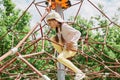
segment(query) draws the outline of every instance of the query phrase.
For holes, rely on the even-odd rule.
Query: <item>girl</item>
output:
[[[72,70],[76,73],[75,80],[80,80],[84,78],[85,76],[85,74],[79,69],[69,60],[67,58],[73,57],[76,53],[78,47],[77,43],[81,35],[81,33],[77,30],[70,26],[66,23],[64,21],[58,13],[54,11],[51,12],[51,14],[50,12],[46,18],[48,24],[52,29],[56,29],[56,36],[51,37],[51,40],[58,43],[64,45],[62,46],[58,45],[54,43],[52,43],[52,44],[55,49],[59,54],[57,58],[58,61],[66,66]]]

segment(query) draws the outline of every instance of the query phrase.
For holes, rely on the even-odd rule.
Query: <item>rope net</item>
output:
[[[23,33],[27,35],[20,41],[21,40],[17,40],[20,42],[14,48],[10,50],[2,56],[0,58],[0,78],[1,80],[12,79],[18,80],[23,79],[29,79],[31,80],[36,79],[42,80],[41,77],[42,74],[46,74],[47,75],[53,80],[57,80],[56,74],[58,69],[57,64],[56,66],[57,61],[55,56],[53,53],[55,52],[53,48],[52,46],[51,48],[51,41],[49,38],[49,37],[51,33],[49,29],[46,30],[47,24],[45,20],[45,18],[48,13],[46,13],[42,14],[43,11],[41,11],[40,7],[46,9],[46,5],[43,3],[46,3],[46,1],[42,1],[38,2],[34,0],[20,17],[16,22],[14,25],[16,25],[19,21],[21,17],[25,14],[31,6],[31,5],[35,5],[36,9],[38,12],[41,18],[40,17],[40,22],[36,23],[36,24],[30,32],[26,33]],[[120,77],[120,62],[119,58],[112,58],[106,53],[105,52],[105,48],[106,48],[117,53],[120,53],[120,50],[116,49],[118,48],[113,47],[109,44],[107,44],[107,37],[111,35],[109,35],[110,26],[114,25],[115,26],[116,26],[118,30],[120,27],[117,23],[113,22],[109,17],[90,0],[87,0],[96,10],[100,12],[109,23],[109,24],[106,25],[106,27],[97,27],[86,29],[83,28],[85,27],[77,23],[77,16],[78,16],[82,6],[84,6],[83,4],[84,0],[79,0],[74,4],[68,5],[67,7],[63,7],[64,9],[63,13],[67,8],[69,8],[78,5],[79,5],[79,7],[73,20],[75,21],[71,22],[68,23],[75,25],[76,25],[85,30],[85,33],[86,31],[85,37],[81,37],[81,38],[79,41],[79,47],[77,55],[73,58],[71,58],[72,62],[78,67],[86,74],[88,78],[87,80],[91,80],[98,79],[102,80],[108,78],[119,79]],[[104,29],[105,31],[105,35],[103,36],[98,36],[104,41],[98,41],[94,39],[93,39],[88,35],[93,31],[99,29]],[[67,68],[65,68],[66,76],[69,76],[70,79],[73,80],[74,76],[74,72]],[[8,32],[4,34],[3,35],[0,39],[4,38],[7,34],[8,36]],[[39,32],[41,36],[39,37],[37,37],[36,33],[37,33]],[[101,48],[100,49],[96,49],[97,45]],[[55,6],[53,4],[52,8],[53,10]],[[15,35],[14,37],[17,39],[18,39]],[[6,58],[9,56],[9,59]],[[70,0],[66,0],[64,1],[68,1]],[[94,63],[94,64],[92,63],[93,61]],[[47,0],[49,1],[51,0]]]

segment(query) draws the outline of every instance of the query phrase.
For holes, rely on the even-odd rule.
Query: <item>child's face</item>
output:
[[[58,25],[58,21],[57,21],[54,19],[50,20],[47,21],[47,22],[50,27],[52,28],[56,28]]]

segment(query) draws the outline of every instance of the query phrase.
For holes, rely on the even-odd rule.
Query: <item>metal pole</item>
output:
[[[58,79],[56,80],[65,80],[65,66],[62,64],[58,62],[57,65],[58,69],[57,70],[57,77]],[[58,5],[55,10],[57,12],[62,16],[60,17],[63,17],[63,13],[62,9],[60,5]],[[56,54],[58,55],[57,51]]]

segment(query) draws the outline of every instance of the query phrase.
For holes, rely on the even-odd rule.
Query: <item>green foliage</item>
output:
[[[29,22],[31,17],[29,13],[26,13],[20,20],[16,25],[15,23],[19,17],[21,12],[23,11],[21,10],[15,9],[15,4],[12,4],[14,3],[10,0],[2,0],[1,2],[0,0],[0,5],[1,5],[4,7],[0,9],[0,56],[1,56],[9,50],[18,44],[18,43],[26,34],[23,33],[27,33],[29,30]],[[2,73],[1,75],[0,73],[0,78],[5,77],[7,77],[4,79],[9,80],[13,80],[9,78],[7,74]],[[17,73],[23,71],[23,70],[24,69],[20,68],[16,71],[17,70],[10,70],[11,73]],[[16,65],[20,63],[21,65],[21,62],[20,61],[16,61],[14,65],[16,66]],[[8,58],[4,60],[8,60],[12,57],[10,56],[8,57],[6,57]],[[23,66],[26,66],[26,64],[23,64]]]
[[[20,40],[26,35],[24,34],[20,34],[21,32],[23,33],[24,31],[24,33],[28,32],[29,28],[28,25],[29,27],[29,23],[30,17],[31,17],[29,13],[27,13],[22,17],[18,23],[18,25],[17,23],[14,27],[14,24],[18,18],[20,14],[22,11],[20,10],[16,10],[15,8],[15,4],[13,4],[11,0],[2,0],[0,4],[3,5],[3,9],[0,10],[3,12],[0,12],[0,43],[3,43],[1,44],[0,45],[0,56],[7,52],[11,47],[12,49],[12,46],[15,46],[18,42]],[[13,35],[14,37],[14,43],[12,43]],[[19,38],[16,38],[17,37]]]
[[[15,7],[15,5],[10,1],[12,0],[4,0],[3,3],[4,1],[3,6],[5,6],[5,12],[6,16],[10,16],[11,12],[13,12],[13,10]]]

